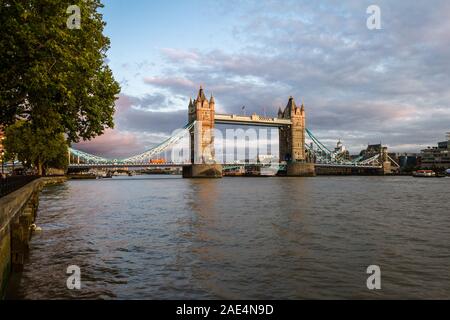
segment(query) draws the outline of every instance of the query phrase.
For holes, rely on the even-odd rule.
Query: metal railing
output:
[[[40,177],[38,176],[11,176],[13,177],[1,178],[0,179],[0,198],[5,196],[17,190],[36,179]]]

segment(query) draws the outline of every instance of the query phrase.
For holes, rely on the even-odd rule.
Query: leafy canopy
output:
[[[30,122],[20,120],[6,129],[6,138],[4,142],[7,153],[5,156],[6,159],[13,159],[15,156],[27,167],[37,166],[39,170],[42,175],[42,170],[50,167],[55,168],[63,169],[67,168],[68,162],[68,145],[62,133],[56,134],[47,128],[33,128]]]
[[[103,133],[105,128],[113,127],[114,103],[120,88],[106,62],[106,53],[110,44],[109,39],[103,35],[104,23],[101,15],[98,11],[103,5],[97,0],[0,0],[0,124],[10,125],[19,119],[30,121],[31,125],[21,124],[25,128],[34,132],[50,130],[54,133],[64,133],[69,142],[76,142],[82,139],[90,139]],[[69,5],[78,5],[81,10],[81,29],[69,29],[66,24],[70,15],[66,12]]]

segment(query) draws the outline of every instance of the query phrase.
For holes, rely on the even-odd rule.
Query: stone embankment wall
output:
[[[33,181],[12,193],[0,198],[0,299],[3,297],[8,281],[9,276],[12,271],[20,271],[23,267],[24,261],[29,249],[29,242],[32,232],[32,225],[35,221],[39,200],[39,193],[45,185],[64,182],[66,177],[49,177],[47,178],[41,178]]]

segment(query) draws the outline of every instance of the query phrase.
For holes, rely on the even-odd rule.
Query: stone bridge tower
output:
[[[201,86],[197,96],[197,98],[193,101],[191,100],[189,104],[189,124],[197,120],[196,124],[191,133],[191,162],[197,164],[214,163],[214,125],[215,103],[214,97],[212,95],[209,102],[205,95],[203,89]]]
[[[307,162],[305,139],[306,122],[305,109],[302,102],[301,108],[297,106],[293,97],[291,96],[284,110],[279,109],[278,118],[291,120],[291,125],[282,127],[279,130],[279,153],[280,161],[287,161],[287,175],[292,176],[309,176],[314,175],[314,164]]]
[[[194,101],[190,100],[188,110],[188,117],[189,123],[196,121],[195,125],[190,132],[190,158],[192,165],[188,167],[183,167],[183,177],[222,177],[222,166],[217,164],[215,160],[214,141],[214,132],[215,100],[212,94],[209,102],[206,97],[203,88],[200,87],[197,97]]]
[[[299,108],[296,104],[293,97],[290,97],[287,105],[283,111],[280,109],[278,113],[278,118],[287,119],[291,120],[292,125],[290,126],[281,127],[279,132],[280,138],[280,160],[285,161],[292,162],[304,161],[306,160],[305,149],[305,110],[303,104]]]

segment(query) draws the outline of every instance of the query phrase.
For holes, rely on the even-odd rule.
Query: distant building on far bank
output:
[[[439,142],[438,143],[437,147],[429,147],[421,151],[421,168],[442,168],[446,169],[450,168],[450,131],[447,135],[447,141]]]
[[[420,167],[421,163],[421,158],[420,154],[416,153],[398,153],[396,156],[397,159],[399,164],[402,171],[411,171],[417,169],[417,167]]]
[[[335,149],[334,150],[334,154],[343,160],[350,160],[350,154],[349,152],[340,140],[339,140],[336,145]]]
[[[380,143],[381,144],[369,144],[367,148],[361,151],[359,155],[361,157],[363,157],[363,159],[368,159],[374,156],[379,155],[385,153],[395,161],[398,162],[397,156],[396,153],[388,153],[388,148]]]
[[[370,145],[369,143],[368,147],[360,152],[360,156],[362,156],[365,158],[369,158],[381,153],[383,148],[381,143],[379,144],[374,144]]]

